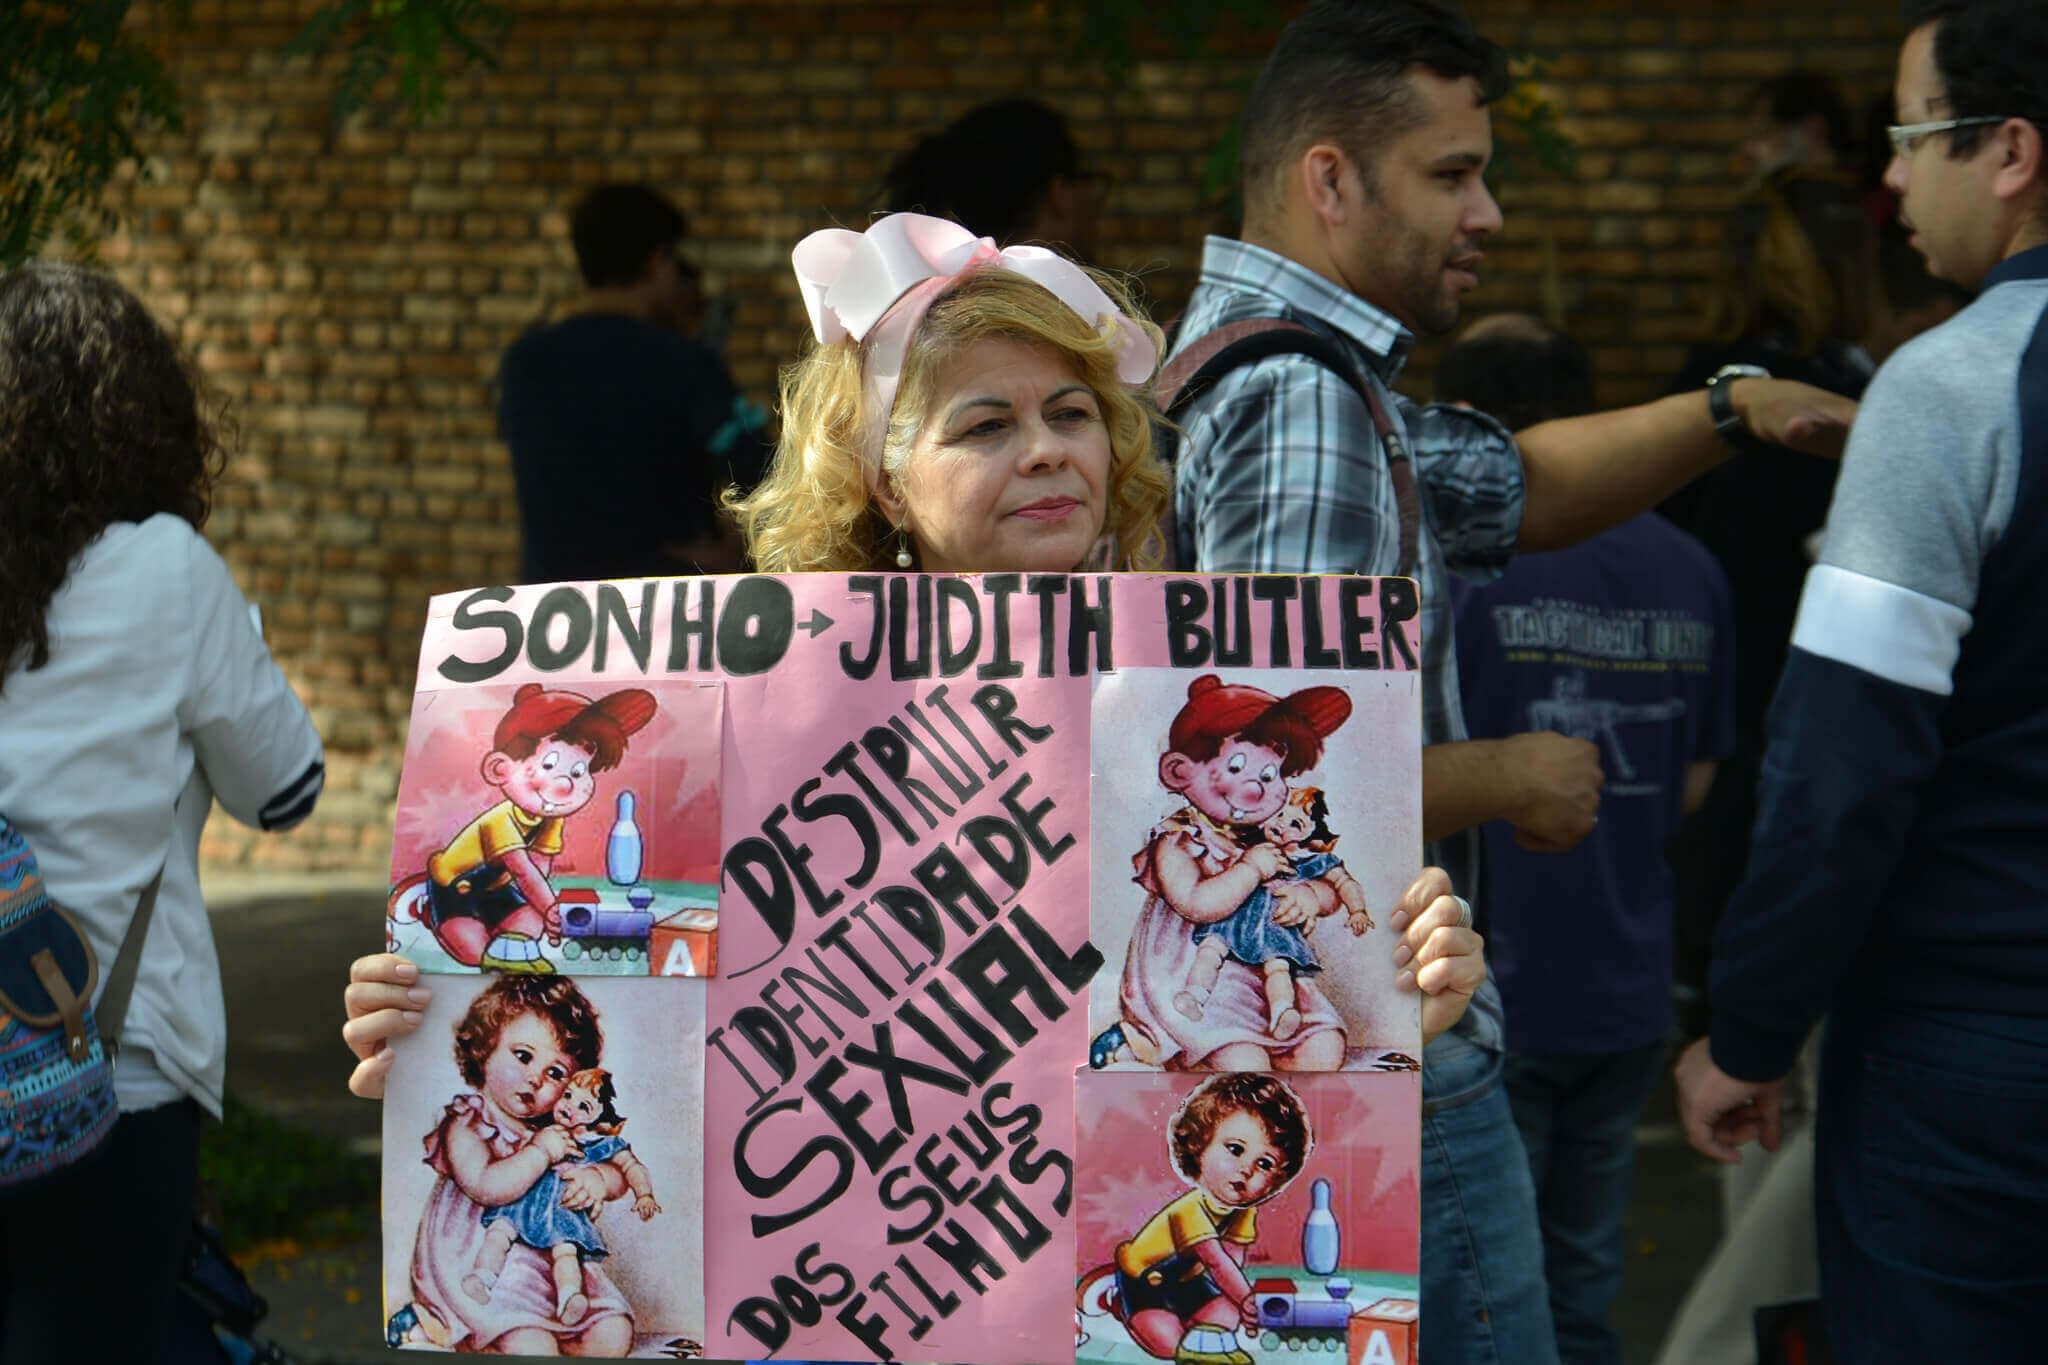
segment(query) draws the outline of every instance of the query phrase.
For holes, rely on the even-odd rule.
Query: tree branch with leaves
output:
[[[184,109],[179,87],[163,62],[160,38],[129,22],[134,0],[86,0],[82,3],[0,0],[0,59],[6,66],[0,92],[0,269],[28,259],[59,235],[88,258],[96,241],[117,226],[117,217],[105,204],[107,187],[126,169],[146,166],[145,140],[184,128]],[[365,107],[388,77],[394,77],[401,108],[413,118],[428,121],[445,112],[449,73],[473,66],[491,66],[512,20],[508,9],[493,0],[331,0],[316,11],[285,48],[285,55],[315,60],[337,51],[346,54],[331,95],[337,122]],[[172,28],[190,23],[190,0],[171,0],[165,17]]]

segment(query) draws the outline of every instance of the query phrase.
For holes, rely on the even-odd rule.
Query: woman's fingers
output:
[[[1454,891],[1449,876],[1442,868],[1426,867],[1403,893],[1389,921],[1390,927],[1398,931],[1411,924],[1427,909],[1441,899],[1451,897]]]
[[[350,965],[350,983],[411,985],[419,981],[420,971],[416,963],[393,953],[380,953],[357,958]]]
[[[343,992],[347,1019],[342,1030],[344,1039],[359,1059],[368,1060],[380,1051],[386,1039],[412,1032],[419,1026],[423,1011],[431,999],[431,990],[419,982],[420,973],[417,965],[392,953],[360,957],[350,965],[350,983]]]
[[[378,983],[353,983],[344,989],[345,1016],[354,1019],[386,1009],[422,1010],[431,1002],[431,991],[428,987]]]
[[[1426,994],[1435,995],[1451,992],[1466,995],[1474,993],[1484,981],[1487,971],[1483,953],[1483,939],[1472,930],[1448,926],[1435,931],[1417,956],[1414,974],[1417,986]]]
[[[357,958],[350,966],[350,983],[344,990],[346,1021],[341,1029],[344,1040],[360,1061],[349,1085],[356,1094],[374,1097],[382,1094],[384,1076],[391,1064],[385,1041],[417,1030],[432,991],[421,983],[418,965],[394,954],[384,953]]]
[[[359,1061],[349,1078],[349,1088],[352,1093],[362,1098],[380,1099],[384,1096],[387,1077],[395,1055],[385,1048]]]
[[[1425,1045],[1461,1018],[1471,997],[1485,980],[1487,970],[1481,937],[1466,924],[1466,905],[1454,895],[1449,875],[1439,868],[1426,868],[1408,888],[1389,919],[1389,926],[1402,936],[1393,950],[1397,990],[1419,990],[1422,994],[1422,1034]]]
[[[1436,931],[1443,928],[1470,929],[1465,924],[1465,904],[1448,890],[1448,877],[1441,881],[1444,889],[1426,902],[1415,903],[1414,891],[1424,883],[1419,880],[1402,899],[1401,907],[1389,921],[1401,934],[1400,947],[1406,948],[1411,956],[1420,956],[1424,946]],[[1446,942],[1463,944],[1468,941],[1460,939]]]
[[[1396,984],[1401,990],[1419,987],[1429,994],[1470,981],[1473,991],[1485,975],[1484,940],[1477,932],[1458,925],[1459,909],[1453,902],[1450,923],[1437,923],[1433,916],[1412,926],[1394,951],[1395,964],[1401,969]],[[1413,948],[1409,935],[1417,935],[1421,942]]]
[[[381,1009],[349,1019],[341,1028],[344,1040],[359,1059],[366,1059],[380,1050],[388,1039],[413,1033],[419,1026],[423,1017],[419,1011],[403,1009]]]

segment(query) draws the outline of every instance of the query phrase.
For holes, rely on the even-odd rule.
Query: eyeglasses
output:
[[[1901,158],[1910,158],[1921,140],[1928,136],[1967,127],[1997,124],[2007,121],[2005,116],[1975,116],[1969,117],[1902,125],[1887,126],[1887,134],[1894,153]]]

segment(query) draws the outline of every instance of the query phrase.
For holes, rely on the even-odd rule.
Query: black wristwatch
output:
[[[1729,364],[1718,369],[1706,382],[1710,416],[1716,432],[1726,441],[1734,445],[1749,434],[1746,422],[1733,406],[1728,381],[1744,377],[1771,378],[1770,372],[1761,366],[1746,364]]]

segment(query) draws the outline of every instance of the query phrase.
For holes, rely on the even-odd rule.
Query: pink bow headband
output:
[[[1034,245],[999,248],[951,221],[914,213],[896,213],[875,221],[864,234],[842,229],[822,229],[803,238],[791,257],[815,335],[822,344],[847,339],[870,342],[863,372],[869,416],[862,449],[872,472],[880,469],[884,439],[910,341],[933,301],[962,275],[976,268],[999,268],[1021,275],[1046,289],[1116,346],[1118,377],[1135,386],[1151,377],[1158,354],[1152,339],[1112,301],[1081,267],[1057,253]]]

